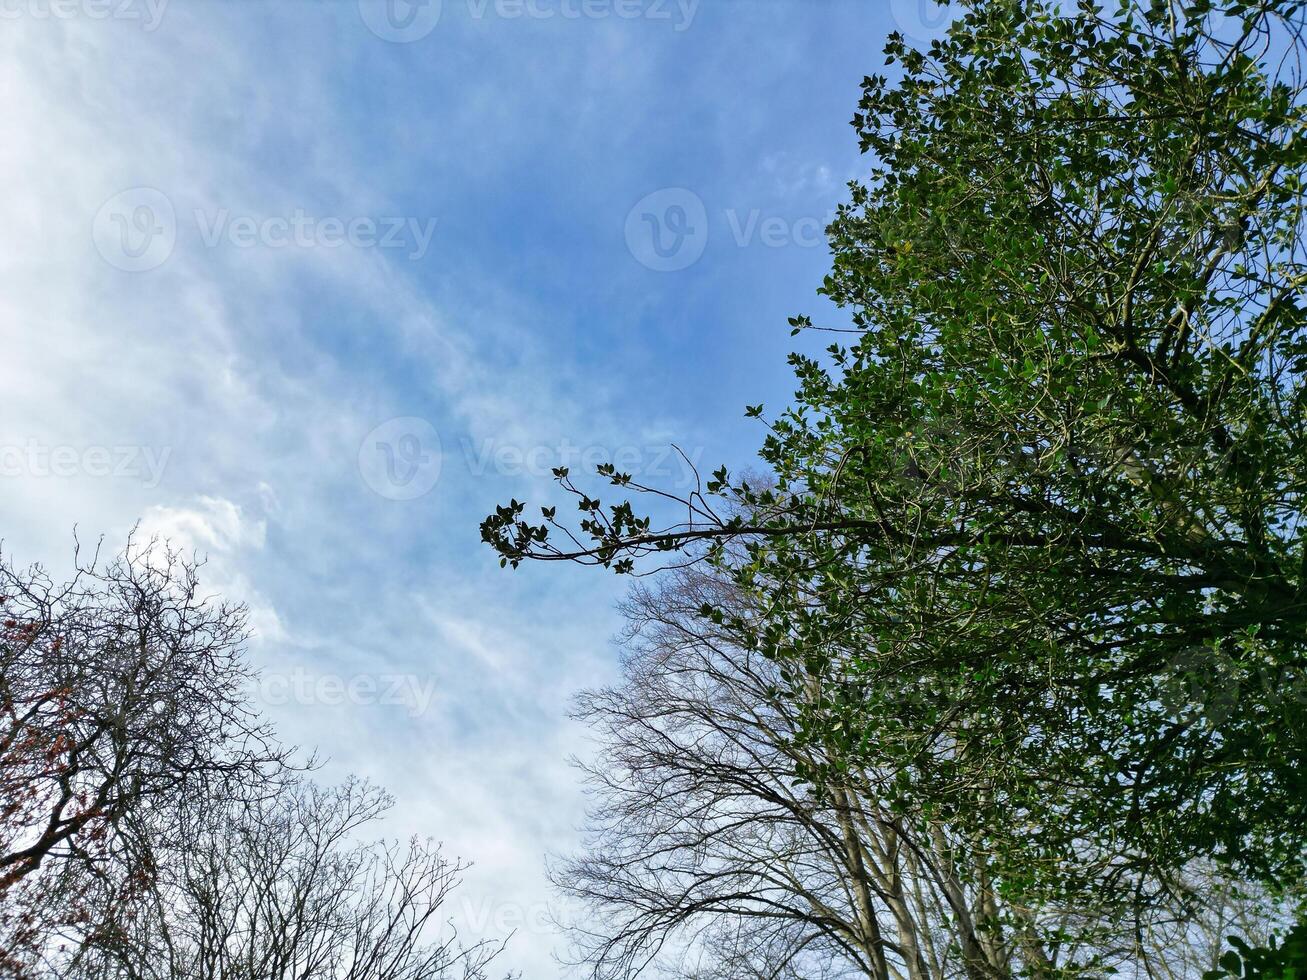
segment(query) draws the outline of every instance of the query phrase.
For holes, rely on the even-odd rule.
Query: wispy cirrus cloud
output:
[[[399,799],[390,832],[432,834],[475,862],[460,912],[465,930],[519,928],[506,962],[531,978],[559,976],[542,858],[574,845],[583,802],[566,757],[586,750],[582,732],[565,717],[571,695],[616,673],[609,637],[620,584],[572,569],[504,573],[479,541],[478,520],[498,502],[548,493],[550,467],[622,452],[657,479],[690,480],[666,448],[677,441],[696,464],[746,456],[755,434],[737,419],[744,401],[786,392],[784,316],[810,297],[822,251],[732,245],[723,214],[823,214],[857,154],[841,132],[874,32],[854,8],[807,20],[780,5],[665,5],[679,21],[643,16],[513,16],[446,0],[438,24],[410,44],[379,39],[358,4],[130,1],[141,17],[101,17],[88,0],[46,17],[33,0],[0,21],[0,95],[7,105],[0,204],[0,392],[0,537],[18,560],[65,561],[73,529],[119,542],[134,525],[208,557],[208,585],[249,604],[256,633],[251,654],[271,683],[256,693],[289,741],[320,749],[328,777],[354,771],[386,784]],[[646,194],[681,185],[700,196],[715,225],[696,263],[666,274],[640,264],[625,241],[628,212]]]

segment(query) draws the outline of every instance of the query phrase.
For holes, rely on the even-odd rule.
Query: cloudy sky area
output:
[[[584,466],[610,456],[651,482],[685,487],[673,441],[706,468],[748,466],[761,431],[742,416],[746,402],[779,406],[790,394],[788,315],[829,316],[815,294],[828,260],[819,230],[863,166],[849,125],[863,74],[882,70],[882,38],[894,28],[928,39],[939,14],[928,0],[523,0],[445,0],[414,8],[398,0],[0,0],[0,91],[6,110],[0,206],[1,539],[14,560],[66,568],[74,535],[119,544],[134,522],[209,556],[207,583],[251,606],[265,706],[287,739],[329,758],[325,779],[353,771],[386,785],[398,801],[385,832],[430,834],[475,863],[456,912],[471,931],[519,927],[506,962],[533,980],[569,975],[550,958],[560,941],[544,923],[544,856],[573,847],[585,804],[567,755],[585,751],[584,735],[564,717],[574,692],[615,677],[618,580],[556,565],[505,573],[478,539],[480,518],[509,497],[547,503],[552,465]],[[351,704],[327,678],[355,686]]]

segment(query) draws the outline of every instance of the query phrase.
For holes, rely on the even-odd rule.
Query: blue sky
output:
[[[685,473],[666,449],[674,441],[706,467],[748,465],[761,431],[742,416],[746,402],[779,406],[790,394],[788,315],[829,316],[814,292],[829,261],[818,230],[863,167],[849,122],[864,74],[882,70],[883,36],[895,28],[927,40],[941,19],[931,0],[680,0],[449,0],[422,8],[354,0],[5,0],[0,6],[0,86],[7,117],[0,162],[8,193],[0,200],[1,468],[4,548],[18,560],[67,565],[73,530],[118,544],[134,522],[207,555],[209,584],[250,604],[256,633],[250,653],[266,674],[259,696],[289,742],[315,747],[329,760],[324,779],[355,771],[388,786],[398,803],[385,832],[430,834],[475,863],[455,914],[469,931],[519,928],[505,962],[535,979],[569,975],[550,958],[560,941],[544,923],[544,855],[573,847],[584,804],[567,756],[586,751],[584,734],[565,719],[572,694],[615,677],[618,580],[556,565],[505,573],[478,539],[481,516],[510,497],[548,502],[548,467],[623,454],[628,469],[663,485],[684,486]]]

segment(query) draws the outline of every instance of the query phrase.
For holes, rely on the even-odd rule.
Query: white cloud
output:
[[[476,510],[499,496],[456,467],[429,498],[409,506],[373,496],[355,469],[360,438],[381,420],[420,409],[455,432],[533,445],[585,427],[543,349],[516,324],[532,322],[529,306],[506,291],[479,308],[438,297],[377,251],[209,249],[184,225],[194,208],[275,215],[320,201],[354,214],[384,209],[384,174],[361,174],[335,140],[326,62],[259,62],[248,28],[213,5],[173,5],[153,35],[101,22],[6,22],[0,46],[0,90],[11,110],[0,156],[0,177],[14,192],[0,199],[0,262],[9,284],[0,302],[6,356],[0,358],[0,446],[134,447],[169,454],[160,480],[96,474],[83,465],[64,476],[26,472],[4,477],[6,544],[27,560],[57,561],[74,525],[119,543],[132,525],[206,558],[205,587],[249,605],[256,638],[251,653],[264,671],[402,672],[437,682],[428,712],[416,718],[385,706],[288,705],[268,709],[288,738],[331,757],[323,778],[358,771],[388,786],[399,800],[389,831],[430,833],[478,864],[467,884],[466,909],[538,908],[549,900],[542,857],[574,840],[580,793],[564,759],[580,743],[564,716],[569,693],[603,673],[609,613],[600,602],[522,587],[495,569],[476,540]],[[147,273],[124,273],[97,255],[90,229],[103,202],[137,185],[162,189],[177,211],[177,241],[167,260]],[[370,332],[368,347],[392,352],[401,385],[380,366],[336,353],[324,335],[338,328],[337,317]],[[549,932],[525,927],[505,962],[537,978],[555,975]],[[302,153],[295,168],[278,167],[259,156],[261,141],[275,138]],[[330,22],[304,16],[297,25],[306,47],[331,38]],[[558,617],[578,608],[595,609],[573,624]]]

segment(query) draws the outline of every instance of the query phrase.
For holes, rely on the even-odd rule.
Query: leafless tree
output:
[[[253,673],[245,657],[246,611],[201,593],[197,565],[155,540],[139,547],[133,540],[114,560],[81,562],[73,581],[57,586],[42,568],[19,569],[0,555],[0,978],[23,980],[480,980],[503,944],[480,940],[464,946],[439,917],[464,867],[428,842],[359,842],[357,833],[381,817],[392,803],[383,792],[360,781],[322,789],[299,773],[249,701]]]
[[[188,813],[182,837],[159,848],[157,874],[146,902],[117,902],[111,893],[102,897],[116,912],[90,933],[74,938],[50,967],[63,980],[481,980],[503,944],[482,940],[462,947],[454,930],[441,921],[442,911],[465,866],[445,858],[433,844],[413,839],[407,845],[357,840],[358,832],[379,819],[392,804],[384,793],[359,780],[328,789],[297,778],[270,799],[248,803],[228,803]]]
[[[122,890],[142,887],[150,878],[149,848],[136,831],[166,832],[184,800],[198,798],[242,800],[259,797],[286,768],[286,755],[248,704],[249,669],[242,653],[246,634],[245,610],[201,594],[195,564],[153,541],[143,546],[132,540],[114,560],[81,562],[72,581],[57,585],[39,565],[22,569],[0,554],[0,974],[22,974],[23,966],[54,928],[88,924],[102,912],[84,899],[97,878],[114,880]]]
[[[989,873],[986,853],[966,839],[944,813],[908,812],[883,805],[881,775],[842,765],[802,737],[799,706],[786,700],[777,665],[754,650],[742,649],[698,613],[705,606],[747,614],[748,600],[707,571],[682,569],[658,588],[637,587],[624,609],[629,623],[623,683],[582,696],[577,714],[592,725],[602,749],[586,768],[594,806],[586,849],[554,868],[554,880],[581,911],[573,925],[578,959],[598,978],[624,978],[661,971],[698,980],[839,980],[850,977],[925,979],[1070,976],[1080,968],[1185,977],[1194,963],[1209,962],[1223,940],[1217,918],[1237,914],[1265,925],[1265,906],[1202,882],[1173,882],[1172,915],[1132,921],[1129,897],[1105,895],[1097,908],[1014,908]]]

